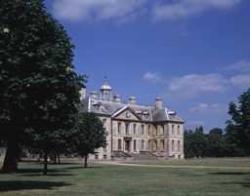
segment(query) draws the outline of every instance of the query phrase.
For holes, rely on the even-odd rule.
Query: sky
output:
[[[245,0],[110,0],[53,0],[45,2],[49,11],[65,28],[70,36],[75,47],[74,52],[75,56],[74,62],[77,72],[88,76],[87,90],[98,90],[106,77],[115,92],[120,94],[125,102],[130,95],[137,96],[137,102],[143,104],[150,105],[154,103],[155,97],[160,96],[164,99],[166,107],[176,111],[185,121],[185,127],[189,129],[202,125],[207,131],[215,127],[225,128],[225,121],[231,118],[227,115],[228,105],[231,101],[236,101],[240,94],[250,86],[250,1]]]

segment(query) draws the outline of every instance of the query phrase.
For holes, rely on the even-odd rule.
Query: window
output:
[[[98,154],[95,154],[95,159],[98,160],[99,159]]]
[[[178,125],[177,128],[177,134],[180,135],[180,125]]]
[[[121,145],[122,147],[121,140],[121,139],[118,139],[118,150],[121,150]]]
[[[134,145],[133,148],[134,146],[134,151],[136,151],[136,140],[134,140]]]
[[[174,135],[174,130],[175,126],[173,124],[172,126],[172,135]]]
[[[103,155],[103,159],[106,160],[107,159],[107,155]]]
[[[126,123],[125,125],[125,129],[126,135],[129,135],[129,123]]]
[[[149,137],[151,134],[150,130],[151,128],[150,124],[149,126],[148,124],[148,133]]]
[[[177,146],[178,152],[180,152],[180,142],[179,140]]]
[[[144,127],[145,129],[144,125],[141,125],[141,134],[144,135]]]
[[[164,146],[165,148],[164,141],[164,140],[161,140],[161,150],[164,151]]]
[[[121,124],[122,123],[118,122],[118,134],[121,134]]]
[[[136,124],[133,124],[133,134],[136,135]]]
[[[144,150],[144,140],[142,140],[141,143],[141,150]]]
[[[172,151],[176,150],[175,149],[174,144],[175,146],[175,143],[173,139],[172,141]]]

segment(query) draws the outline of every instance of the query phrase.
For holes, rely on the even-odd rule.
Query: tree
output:
[[[188,157],[203,157],[206,155],[207,145],[207,138],[206,136],[203,132],[203,127],[201,126],[197,128],[196,128],[194,132],[192,131],[186,131],[184,137],[184,144],[185,156]]]
[[[89,154],[94,154],[96,149],[107,146],[106,145],[106,132],[101,121],[100,120],[95,114],[91,113],[81,113],[79,117],[77,128],[75,129],[75,133],[71,139],[71,142],[73,150],[72,151],[84,158],[84,168],[88,167],[87,166],[87,162]]]
[[[232,119],[228,121],[226,131],[227,131],[226,135],[227,139],[228,142],[237,149],[237,151],[241,153],[240,155],[250,155],[250,89],[249,89],[241,95],[238,99],[238,103],[235,103],[231,102],[229,106],[229,112],[228,112]]]
[[[0,84],[0,130],[5,132],[5,138],[7,142],[7,152],[2,170],[10,172],[17,170],[17,161],[20,143],[23,135],[27,134],[30,138],[29,142],[25,141],[26,145],[35,146],[39,144],[44,154],[45,166],[47,162],[47,157],[49,150],[53,147],[52,143],[59,139],[68,130],[74,126],[78,110],[79,98],[79,90],[83,85],[85,80],[83,76],[79,76],[74,72],[74,68],[72,64],[73,54],[72,50],[73,46],[63,27],[48,14],[45,8],[43,0],[16,0],[10,1],[0,0]]]
[[[212,129],[211,129],[208,135],[208,143],[206,155],[210,157],[220,157],[224,156],[225,152],[225,143],[223,135],[223,130],[220,128],[214,128]]]

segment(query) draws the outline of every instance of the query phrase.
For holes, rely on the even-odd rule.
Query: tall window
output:
[[[161,140],[161,150],[164,151],[164,145],[165,147],[164,143],[164,140]]]
[[[121,132],[121,122],[118,122],[118,133],[120,136]]]
[[[177,146],[178,152],[180,152],[180,142],[179,140]]]
[[[148,134],[150,137],[151,133],[151,129],[150,131],[151,127],[152,126],[148,125]]]
[[[175,126],[173,124],[172,126],[172,135],[174,135],[174,130]]]
[[[134,150],[135,152],[136,150],[136,140],[134,140],[134,146],[133,144]]]
[[[141,125],[141,134],[144,135],[144,130],[145,126],[143,125]]]
[[[144,150],[144,140],[142,140],[141,143],[141,150]]]
[[[121,139],[118,139],[118,150],[121,150],[122,148]]]
[[[175,149],[174,145],[175,143],[173,139],[172,142],[172,151],[176,150]]]
[[[133,134],[136,135],[136,124],[133,124]]]
[[[125,129],[126,135],[129,135],[129,123],[126,123],[125,125]]]
[[[180,125],[178,125],[177,128],[177,134],[180,135]]]

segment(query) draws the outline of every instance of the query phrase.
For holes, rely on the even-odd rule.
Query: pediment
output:
[[[113,114],[112,117],[117,119],[126,120],[133,120],[138,121],[142,119],[136,114],[134,112],[131,108],[127,107],[123,107],[125,108],[122,108]]]

